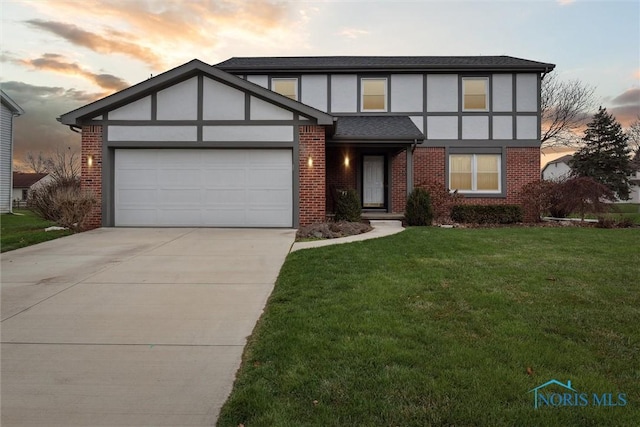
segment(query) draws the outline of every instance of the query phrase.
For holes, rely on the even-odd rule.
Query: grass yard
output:
[[[478,426],[627,426],[638,425],[640,414],[640,229],[520,228],[464,229],[412,228],[388,238],[290,253],[264,314],[249,341],[233,392],[222,410],[217,426],[424,426],[435,425]],[[584,407],[542,407],[535,410],[532,389],[552,379],[572,383],[572,387],[587,394],[590,404]],[[592,406],[592,394],[613,393],[612,403],[618,402],[618,393],[625,393],[627,406]],[[553,385],[545,391],[563,393],[563,389]]]
[[[5,252],[65,236],[73,233],[68,230],[44,232],[44,229],[55,224],[50,221],[43,220],[28,210],[15,210],[15,212],[22,215],[2,214],[0,218],[0,225],[1,229],[0,236],[0,251]]]
[[[621,204],[614,204],[613,206],[612,213],[608,214],[610,216],[614,218],[630,218],[636,224],[640,225],[640,204],[636,204],[630,203],[625,204],[619,203]]]

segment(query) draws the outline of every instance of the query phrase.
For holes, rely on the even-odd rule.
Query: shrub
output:
[[[522,205],[524,213],[524,219],[528,222],[537,222],[541,221],[541,217],[552,209],[556,200],[555,194],[557,183],[551,181],[539,180],[527,184],[523,186],[519,194],[520,198],[523,200]]]
[[[452,192],[448,189],[441,182],[433,181],[422,183],[417,186],[425,189],[429,194],[433,214],[433,218],[436,223],[446,224],[451,222],[451,211],[454,205],[459,204],[463,196],[456,191]]]
[[[614,192],[605,185],[589,177],[581,176],[571,178],[559,184],[559,190],[560,196],[557,205],[568,213],[579,213],[583,221],[587,213],[602,213],[610,211],[610,206],[603,200],[615,200]]]
[[[354,189],[349,189],[345,190],[337,190],[335,213],[335,221],[359,222],[361,219],[361,206],[358,194]]]
[[[616,218],[599,216],[596,225],[597,228],[629,228],[634,226],[634,223],[632,219],[627,217],[622,217]]]
[[[509,224],[521,222],[523,217],[521,206],[515,205],[455,205],[452,210],[452,219],[457,222],[464,223],[491,224]]]
[[[81,230],[88,214],[96,203],[96,199],[92,194],[81,191],[79,180],[74,178],[68,179],[60,178],[51,182],[41,186],[29,193],[27,206],[42,218],[56,222],[60,226],[76,230]]]
[[[429,193],[424,188],[415,188],[408,197],[405,210],[405,218],[409,226],[420,226],[431,225],[433,217],[431,202]]]

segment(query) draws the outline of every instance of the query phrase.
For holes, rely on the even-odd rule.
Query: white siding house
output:
[[[24,113],[24,110],[9,97],[4,91],[0,90],[1,105],[0,110],[0,213],[11,212],[12,204],[11,195],[12,197],[12,170],[13,148],[13,118]]]
[[[568,177],[571,172],[571,168],[569,166],[569,161],[574,157],[571,155],[566,155],[554,160],[549,162],[542,170],[542,179],[545,180],[552,181],[561,180]]]

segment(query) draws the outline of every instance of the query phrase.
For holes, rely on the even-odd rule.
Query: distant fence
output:
[[[27,201],[21,200],[13,200],[13,209],[25,209],[27,206]]]

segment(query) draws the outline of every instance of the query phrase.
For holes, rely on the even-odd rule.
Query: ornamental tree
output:
[[[626,201],[629,197],[630,189],[629,176],[632,172],[630,152],[627,142],[627,137],[623,132],[621,126],[612,115],[608,114],[605,108],[600,107],[585,131],[582,140],[584,145],[574,156],[570,164],[573,176],[582,177],[590,177],[609,188],[619,199]]]

